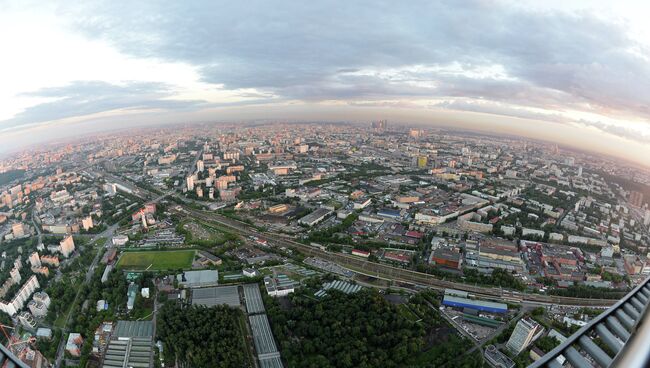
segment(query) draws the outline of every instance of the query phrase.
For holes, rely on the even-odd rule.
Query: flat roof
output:
[[[223,286],[219,287],[199,288],[192,290],[192,305],[200,305],[210,307],[224,304],[233,307],[239,307],[241,304],[238,290],[238,286]]]
[[[468,306],[474,306],[486,308],[491,309],[505,310],[506,311],[508,310],[508,306],[506,304],[487,301],[470,299],[455,296],[446,294],[444,297],[443,302],[447,302],[465,305]]]
[[[153,321],[118,321],[113,335],[114,336],[122,338],[139,337],[146,337],[153,338]]]
[[[274,357],[266,358],[259,358],[260,368],[283,368],[283,365],[280,357],[278,356],[272,356]]]
[[[149,368],[153,366],[152,358],[152,346],[150,338],[133,338],[124,340],[113,340],[109,342],[104,358],[102,368],[121,368],[125,367],[140,368]]]
[[[246,308],[248,313],[251,314],[260,313],[266,311],[264,306],[258,284],[247,284],[243,286],[245,299]]]
[[[186,271],[182,274],[177,275],[178,282],[191,287],[196,285],[209,284],[214,284],[218,283],[218,270],[201,270],[199,271]],[[184,275],[186,281],[182,281]]]
[[[465,298],[468,296],[468,292],[459,290],[446,288],[445,291],[445,295],[448,295],[461,297]]]
[[[271,355],[275,356],[275,355],[279,356],[279,353],[275,344],[268,320],[267,316],[264,313],[259,315],[251,315],[249,318],[251,329],[255,346],[258,356]]]
[[[314,211],[308,214],[299,220],[300,222],[305,223],[310,223],[315,221],[323,217],[328,215],[333,212],[332,211],[328,209],[324,208],[319,208]]]

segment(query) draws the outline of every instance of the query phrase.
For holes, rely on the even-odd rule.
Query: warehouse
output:
[[[249,316],[249,320],[256,352],[257,352],[258,358],[260,362],[280,357],[280,354],[277,349],[270,327],[267,317],[264,313],[263,315],[255,315]]]
[[[434,250],[431,254],[429,262],[433,264],[454,269],[460,269],[462,264],[462,259],[461,254],[457,251],[444,248]]]
[[[220,286],[222,287],[199,288],[192,290],[192,305],[199,305],[209,307],[220,305],[227,305],[231,307],[238,307],[241,305],[237,286]]]
[[[152,348],[153,332],[153,321],[118,321],[114,332],[105,353],[102,368],[120,368],[124,367],[143,368],[148,368],[153,367],[153,362],[151,358],[153,354]]]
[[[190,288],[197,288],[214,286],[218,285],[218,270],[201,270],[199,271],[186,271],[181,274],[177,275],[177,279],[180,285]]]
[[[265,309],[260,292],[258,284],[247,284],[243,286],[245,299],[245,303],[248,314],[254,314],[261,313],[265,312]]]
[[[445,295],[443,301],[443,305],[452,307],[473,309],[486,312],[493,313],[507,313],[508,309],[506,304],[501,303],[497,303],[485,301],[462,298],[450,295]]]
[[[328,216],[333,213],[331,210],[324,208],[319,208],[300,219],[298,223],[309,226],[313,226],[324,220]]]

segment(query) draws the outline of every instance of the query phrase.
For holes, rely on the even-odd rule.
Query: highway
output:
[[[432,275],[379,263],[370,262],[362,258],[350,255],[325,251],[318,248],[300,243],[287,236],[268,232],[261,232],[249,224],[220,215],[216,213],[194,209],[187,206],[178,204],[170,209],[182,216],[195,218],[208,223],[212,223],[230,228],[243,235],[259,237],[268,240],[270,245],[283,246],[298,251],[308,256],[324,259],[338,264],[351,270],[364,275],[441,290],[449,288],[465,291],[479,297],[484,297],[498,300],[516,302],[526,302],[538,304],[552,304],[568,306],[593,306],[605,307],[613,305],[617,299],[597,299],[568,297],[520,292],[518,292],[498,287],[488,287],[444,280],[439,279]],[[158,200],[162,197],[153,193],[139,186],[136,195]],[[117,177],[111,177],[117,181]],[[131,182],[131,186],[136,184]]]

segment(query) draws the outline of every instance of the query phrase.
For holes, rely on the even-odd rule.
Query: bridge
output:
[[[559,368],[564,366],[561,362],[567,361],[575,368],[608,367],[641,368],[650,366],[650,320],[647,309],[650,302],[650,278],[648,278],[615,304],[572,335],[565,341],[533,364],[528,368],[540,368],[544,367]]]

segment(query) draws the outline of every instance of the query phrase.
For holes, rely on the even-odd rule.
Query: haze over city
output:
[[[286,121],[364,121],[385,118],[391,121],[512,133],[604,152],[641,163],[650,152],[648,118],[650,30],[645,19],[649,5],[644,2],[571,1],[472,1],[412,2],[404,5],[391,2],[326,2],[318,4],[271,3],[262,1],[237,5],[206,1],[172,4],[161,2],[88,1],[81,5],[67,2],[4,1],[0,22],[0,39],[4,50],[0,66],[0,143],[2,152],[51,138],[132,126],[185,122],[224,122],[263,119]]]

